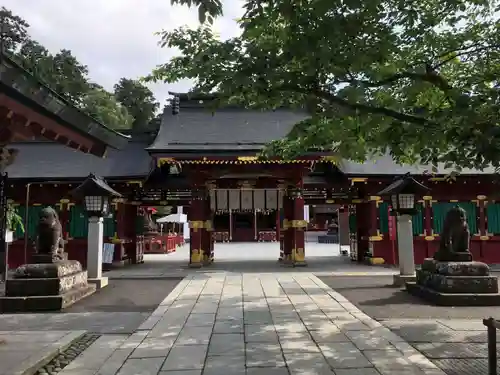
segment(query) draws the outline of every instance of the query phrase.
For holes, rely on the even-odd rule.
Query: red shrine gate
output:
[[[305,265],[305,231],[308,223],[304,220],[304,199],[302,195],[302,189],[297,187],[257,188],[223,189],[210,187],[193,189],[190,209],[188,215],[190,227],[190,267],[201,267],[203,263],[209,263],[213,261],[214,253],[214,243],[218,240],[223,239],[233,240],[235,234],[242,240],[257,241],[261,235],[255,223],[252,228],[240,228],[231,223],[227,232],[223,231],[215,232],[213,223],[214,213],[223,211],[228,212],[231,222],[233,216],[232,212],[249,211],[256,219],[256,213],[265,210],[273,213],[275,219],[275,237],[282,238],[284,260],[295,265]],[[284,215],[283,226],[280,225],[279,214],[282,207]]]

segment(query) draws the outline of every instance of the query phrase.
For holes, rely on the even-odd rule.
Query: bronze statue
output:
[[[441,238],[438,250],[434,256],[434,259],[443,261],[456,259],[457,254],[470,254],[469,248],[470,240],[470,233],[466,218],[466,211],[462,208],[458,206],[455,206],[448,211],[444,220],[442,233],[440,234]]]
[[[63,260],[64,245],[64,241],[62,237],[62,227],[59,220],[57,212],[52,207],[46,207],[40,212],[37,230],[36,249],[38,254],[50,254],[52,257],[52,262]]]

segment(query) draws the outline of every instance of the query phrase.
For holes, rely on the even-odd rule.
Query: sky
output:
[[[186,7],[172,6],[168,0],[3,0],[1,4],[30,23],[29,34],[53,53],[61,49],[70,49],[80,62],[88,66],[91,80],[110,90],[121,77],[136,78],[146,75],[157,65],[167,62],[177,51],[158,47],[159,37],[153,33],[163,30],[171,30],[183,25],[194,27],[198,25],[197,11]],[[238,35],[238,26],[234,20],[242,15],[242,0],[224,0],[224,16],[215,23],[215,29],[223,39]],[[184,92],[190,89],[191,85],[190,81],[180,81],[174,84],[157,84],[149,85],[162,105],[168,97],[168,91]]]

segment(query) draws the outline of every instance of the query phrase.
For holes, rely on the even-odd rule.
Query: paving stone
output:
[[[120,370],[117,375],[157,375],[162,365],[164,358],[148,358],[146,359],[128,359]]]
[[[134,349],[117,349],[106,361],[100,368],[97,375],[115,375],[118,371],[123,365]]]
[[[188,345],[208,345],[212,334],[212,326],[202,326],[200,327],[186,327],[182,329],[175,343],[177,346]]]
[[[171,338],[146,338],[131,354],[130,358],[140,358],[161,357],[166,358],[170,350],[174,343],[175,339]]]
[[[246,360],[246,367],[284,367],[285,363],[282,351],[279,345],[274,344],[258,343],[248,343],[245,348]]]
[[[278,337],[280,341],[280,342],[288,340],[291,341],[291,340],[300,341],[308,341],[312,339],[312,338],[309,332],[305,331],[300,331],[296,332],[292,331],[277,331]]]
[[[319,346],[328,363],[335,369],[366,367],[371,367],[372,365],[359,349],[358,349],[351,343],[321,343]]]
[[[244,314],[244,323],[246,324],[250,324],[254,325],[259,324],[265,324],[269,325],[273,324],[273,320],[269,311],[270,310],[262,311],[246,311],[245,309]]]
[[[336,326],[328,326],[328,328],[323,330],[312,330],[308,332],[312,337],[315,342],[320,343],[348,342],[350,341],[344,333],[340,331],[340,329]]]
[[[288,375],[290,374],[287,368],[285,367],[280,367],[276,368],[248,368],[246,372],[246,375]]]
[[[362,368],[342,369],[336,369],[335,371],[335,375],[380,375],[380,372],[375,369],[376,368],[370,367],[368,368]]]
[[[274,325],[244,325],[245,337],[245,342],[252,342],[273,343],[278,343],[278,336],[274,328]]]
[[[219,303],[214,301],[215,302],[209,301],[211,302],[199,303],[199,302],[193,307],[192,312],[194,314],[214,314],[216,313],[219,306]]]
[[[361,350],[365,350],[388,349],[395,349],[388,340],[378,335],[374,335],[371,331],[345,331],[345,335]]]
[[[372,329],[362,322],[358,320],[331,320],[343,331],[358,331],[362,330],[371,331]]]
[[[213,326],[215,319],[215,313],[191,313],[188,318],[185,324],[185,327],[208,326]]]
[[[219,308],[216,315],[216,321],[238,321],[243,320],[243,308],[236,307],[234,308]]]
[[[208,350],[208,356],[243,355],[245,348],[244,335],[240,334],[212,334]]]
[[[173,370],[183,370],[202,369],[204,364],[207,351],[207,345],[177,346],[174,345],[170,351],[162,367],[162,371]]]
[[[202,374],[202,370],[190,370],[180,371],[175,370],[171,371],[162,371],[157,375],[200,375]]]
[[[310,339],[308,340],[299,340],[293,339],[289,340],[285,339],[280,339],[280,344],[282,348],[283,352],[292,352],[315,353],[319,353],[320,351],[317,343]]]
[[[244,332],[244,327],[243,320],[239,321],[234,320],[236,321],[216,321],[213,329],[213,333],[219,333],[223,334],[232,333],[236,333],[243,334]]]
[[[285,361],[292,375],[299,374],[315,375],[332,374],[331,368],[321,353],[297,352],[284,352]]]
[[[326,318],[325,319],[309,321],[304,321],[305,325],[310,332],[312,330],[317,331],[341,332],[340,331],[340,329],[336,325]]]
[[[238,356],[223,356],[207,357],[203,373],[205,375],[219,375],[223,374],[228,375],[245,375],[246,370],[245,365],[245,358],[242,354]]]
[[[395,349],[388,349],[384,350],[367,350],[362,352],[374,366],[378,369],[382,368],[397,369],[412,367],[412,365],[404,355],[399,351]]]

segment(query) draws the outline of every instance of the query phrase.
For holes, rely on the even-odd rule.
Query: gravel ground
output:
[[[105,312],[138,312],[142,313],[153,312],[161,302],[176,286],[183,278],[164,278],[162,279],[137,279],[133,280],[129,279],[124,279],[110,280],[109,285],[97,292],[93,295],[78,302],[74,305],[64,310],[64,313]]]
[[[333,289],[341,294],[365,313],[373,318],[378,320],[389,319],[481,319],[492,316],[500,320],[500,309],[489,307],[448,307],[434,306],[397,288],[390,287],[392,281],[392,277],[384,276],[364,276],[358,277],[336,276],[318,277]]]

